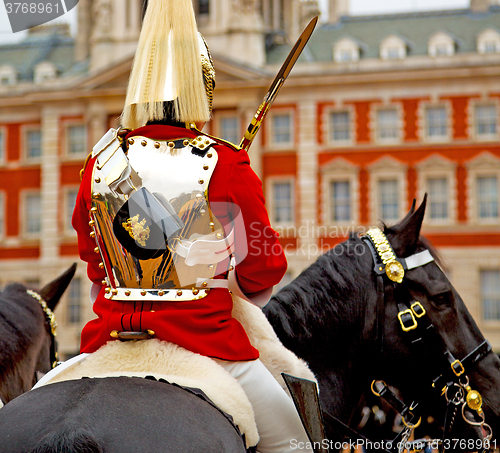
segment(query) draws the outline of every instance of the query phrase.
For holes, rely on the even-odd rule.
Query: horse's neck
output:
[[[363,385],[359,376],[359,371],[354,371],[346,364],[340,365],[334,372],[326,373],[318,373],[316,376],[318,380],[320,389],[320,398],[322,409],[343,423],[349,425],[352,415],[360,400],[363,392]],[[327,433],[330,440],[342,440],[347,433],[338,424],[327,426]]]

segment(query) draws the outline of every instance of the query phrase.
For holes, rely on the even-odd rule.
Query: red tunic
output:
[[[153,330],[157,338],[175,343],[189,350],[204,355],[231,361],[252,360],[258,358],[259,352],[252,347],[242,326],[231,314],[233,303],[231,295],[225,288],[213,288],[205,298],[190,301],[165,301],[161,302],[141,301],[114,301],[105,298],[102,281],[105,277],[104,270],[99,268],[100,255],[95,253],[96,242],[90,236],[91,181],[95,158],[87,164],[77,199],[72,223],[78,234],[78,246],[81,259],[88,263],[87,272],[92,282],[102,286],[92,308],[98,317],[87,323],[83,329],[81,339],[81,353],[93,352],[111,339],[110,332],[114,330],[122,331]],[[245,294],[250,295],[266,290],[279,282],[286,271],[287,263],[276,232],[271,228],[264,202],[262,183],[251,168],[247,153],[220,143],[214,146],[218,156],[218,161],[209,185],[209,201],[233,203],[240,207],[245,225],[248,247],[248,256],[236,266],[236,273],[240,287]],[[177,127],[152,124],[133,131],[128,136],[144,136],[152,139],[167,140],[197,137],[197,132]]]

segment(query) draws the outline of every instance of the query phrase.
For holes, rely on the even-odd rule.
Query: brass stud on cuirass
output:
[[[103,269],[104,267],[104,263],[102,262],[100,262],[98,266],[99,266],[100,269]]]
[[[175,147],[175,143],[173,142],[168,142],[168,144],[167,144],[169,148],[173,148]]]
[[[199,290],[197,289],[193,289],[192,291],[193,295],[197,295],[199,292]]]
[[[214,155],[212,153],[208,153],[207,156],[209,158],[210,158]]]
[[[90,233],[90,237],[93,238],[95,238],[95,234],[96,235],[94,231],[91,231]]]
[[[160,144],[159,142],[155,142],[154,147],[157,149],[159,149],[161,145]]]
[[[162,297],[163,295],[164,297],[165,292],[162,290],[161,289],[158,293],[158,296]]]
[[[204,180],[202,179],[201,179],[197,182],[200,184],[204,184]]]
[[[129,144],[132,145],[134,144],[134,139],[133,138],[129,138],[128,141]]]
[[[209,168],[209,166],[208,165],[204,165],[203,168],[204,170],[208,170]]]
[[[177,291],[177,296],[182,296],[183,292],[180,290]]]
[[[98,176],[96,179],[95,177],[95,182],[98,183],[102,182],[101,181],[101,180]]]
[[[140,294],[143,296],[146,296],[147,292],[145,290],[141,290]]]
[[[110,292],[112,292],[112,295],[117,295],[118,294],[118,290],[116,289],[114,289]]]
[[[146,140],[142,140],[141,143],[142,146],[145,147],[147,146],[147,141]]]
[[[94,220],[90,220],[92,221],[89,221],[89,226],[93,227],[95,225],[95,221]]]
[[[94,249],[94,253],[98,254],[99,252],[99,247],[95,247]]]
[[[123,293],[127,296],[130,296],[131,295],[131,291],[129,290],[127,290]]]

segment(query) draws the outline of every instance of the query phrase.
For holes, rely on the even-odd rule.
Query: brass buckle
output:
[[[411,309],[405,309],[407,310],[400,311],[397,315],[401,325],[403,331],[406,332],[415,329],[417,326],[417,322]],[[404,314],[409,314],[413,323],[412,325],[406,326],[402,318]]]
[[[426,310],[425,309],[420,302],[416,301],[412,304],[411,303],[411,308],[414,314],[418,319],[426,314]],[[416,311],[415,307],[418,307]]]
[[[451,363],[451,368],[454,374],[458,377],[462,375],[465,371],[465,370],[460,360],[456,359],[455,361]],[[455,365],[459,365],[460,368],[458,372],[456,371],[455,366]]]
[[[385,387],[387,387],[386,383],[383,381],[377,380],[373,380],[371,384],[371,390],[374,395],[378,397],[382,396],[381,395],[381,393]],[[378,383],[380,383],[382,387],[382,388],[379,393],[376,389],[377,382]]]

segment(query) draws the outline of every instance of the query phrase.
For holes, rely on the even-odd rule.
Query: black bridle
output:
[[[484,339],[476,348],[461,359],[457,359],[445,345],[426,313],[425,308],[417,301],[413,299],[407,286],[403,281],[405,271],[430,263],[434,260],[427,249],[406,259],[398,258],[384,233],[378,227],[370,230],[362,237],[371,253],[373,259],[377,290],[377,300],[375,309],[367,313],[365,331],[367,336],[370,331],[379,354],[383,352],[384,344],[384,328],[386,307],[390,300],[398,305],[398,321],[407,338],[412,352],[421,357],[424,351],[435,351],[437,360],[447,364],[432,380],[431,387],[434,391],[441,391],[447,402],[446,412],[443,427],[443,437],[438,442],[440,451],[456,447],[450,443],[451,430],[460,406],[463,418],[468,424],[479,426],[488,433],[482,441],[482,450],[489,449],[489,441],[492,436],[491,427],[485,423],[484,416],[481,407],[482,400],[481,395],[470,387],[467,373],[480,361],[492,351],[491,345]],[[417,401],[406,406],[382,381],[372,381],[372,392],[386,399],[391,406],[401,414],[405,427],[392,443],[391,451],[401,451],[400,447],[406,443],[413,430],[420,422],[418,414],[419,405]],[[481,421],[472,420],[466,416],[466,409],[476,411]],[[398,297],[403,292],[405,297]]]

